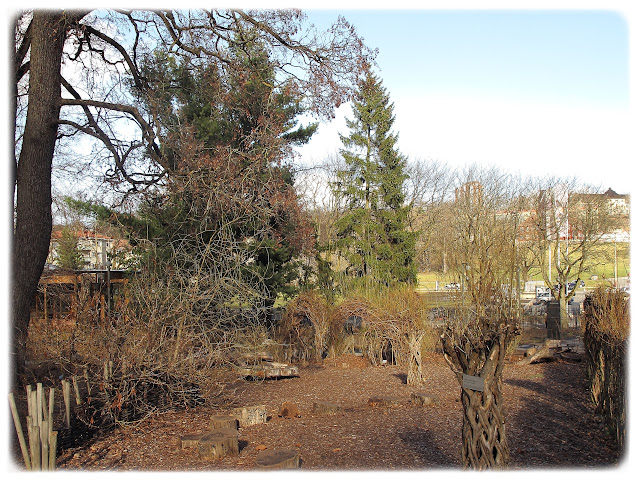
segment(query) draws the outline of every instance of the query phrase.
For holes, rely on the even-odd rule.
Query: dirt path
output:
[[[460,391],[453,375],[442,359],[434,355],[424,361],[425,385],[420,390],[406,385],[404,371],[399,367],[363,367],[356,358],[338,360],[335,365],[302,368],[299,378],[254,382],[236,382],[229,398],[237,405],[265,404],[271,419],[265,424],[241,428],[239,437],[241,449],[239,456],[213,461],[200,460],[195,451],[178,449],[178,437],[185,434],[206,432],[209,415],[225,411],[203,407],[190,411],[158,415],[136,427],[121,428],[98,440],[86,449],[63,452],[57,468],[97,470],[253,470],[259,449],[284,447],[297,450],[302,458],[302,469],[367,470],[393,470],[458,468],[462,414],[459,398]],[[561,361],[526,366],[506,365],[503,390],[507,409],[507,431],[513,469],[552,467],[559,468],[609,466],[616,463],[615,449],[603,426],[591,412],[582,364]],[[375,395],[405,397],[407,403],[396,407],[372,407],[367,404],[369,398]],[[437,396],[439,401],[436,406],[420,407],[408,403],[411,393],[419,390]],[[337,402],[343,410],[334,415],[312,413],[313,401]],[[300,418],[280,418],[278,413],[284,401],[293,402],[300,411]]]

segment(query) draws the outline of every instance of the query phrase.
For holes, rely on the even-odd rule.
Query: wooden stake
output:
[[[37,383],[36,392],[36,415],[37,425],[41,428],[43,417],[44,408],[43,395],[43,390],[42,383]]]
[[[33,414],[31,400],[31,395],[32,389],[31,385],[27,385],[26,388],[26,398],[28,406],[28,416],[34,416]]]
[[[49,437],[49,470],[55,470],[56,466],[56,459],[57,441],[57,437],[58,431],[51,431]]]
[[[63,397],[65,405],[65,420],[66,428],[70,428],[70,385],[67,379],[62,381],[63,389]]]
[[[32,418],[29,427],[29,438],[31,458],[31,463],[34,470],[41,470],[40,433],[40,429],[36,423],[37,421]]]
[[[78,378],[74,375],[72,378],[75,395],[76,403],[77,406],[81,405],[81,401],[77,379]]]
[[[25,440],[24,435],[18,413],[14,398],[13,393],[9,393],[9,399],[10,407],[13,418],[14,423],[18,437],[21,450],[25,464],[26,470],[31,470],[31,464]]]
[[[49,425],[47,420],[43,420],[40,429],[40,434],[41,466],[42,470],[48,470],[48,464],[49,454],[48,445],[49,429]]]
[[[86,367],[84,370],[84,376],[86,384],[87,389],[87,393],[90,397],[91,393],[91,389],[89,381],[88,371]]]

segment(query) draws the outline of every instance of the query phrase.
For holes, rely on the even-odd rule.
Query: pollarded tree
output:
[[[505,467],[510,459],[505,427],[505,411],[502,393],[502,375],[507,349],[517,333],[517,314],[519,306],[512,293],[517,262],[516,237],[518,230],[514,200],[519,194],[518,183],[513,178],[494,169],[486,170],[474,166],[466,173],[457,189],[452,207],[451,226],[452,247],[451,264],[458,271],[462,290],[462,299],[454,316],[452,316],[441,337],[444,357],[460,383],[463,418],[461,455],[464,468],[480,469]]]
[[[347,119],[348,135],[341,137],[344,148],[341,153],[345,161],[345,169],[339,172],[337,180],[333,185],[336,195],[342,200],[344,212],[337,223],[337,248],[348,261],[350,274],[365,278],[365,284],[390,285],[396,283],[415,283],[416,272],[413,260],[415,247],[415,235],[408,231],[409,208],[405,203],[404,182],[406,178],[406,160],[397,149],[397,135],[391,131],[395,118],[388,94],[381,81],[368,69],[359,84],[358,94],[353,102],[353,119]]]

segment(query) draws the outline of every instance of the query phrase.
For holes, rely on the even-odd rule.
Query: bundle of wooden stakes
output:
[[[28,410],[28,415],[26,420],[29,448],[27,446],[17,409],[13,393],[9,393],[9,402],[25,465],[27,470],[55,470],[57,439],[57,431],[52,430],[53,424],[54,388],[49,389],[48,404],[46,400],[42,384],[38,382],[35,391],[30,384],[26,387]]]

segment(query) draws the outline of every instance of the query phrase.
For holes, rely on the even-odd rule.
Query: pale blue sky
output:
[[[379,49],[378,61],[385,84],[390,91],[398,89],[427,89],[439,92],[464,91],[479,94],[520,97],[569,102],[600,102],[616,105],[626,104],[628,100],[628,36],[625,18],[613,11],[496,11],[361,10],[339,12],[352,23],[368,45]],[[327,25],[338,16],[338,11],[306,11],[310,20],[319,27]]]
[[[588,183],[628,193],[632,186],[631,178],[614,171],[601,172],[603,163],[628,165],[633,157],[630,99],[629,60],[629,28],[625,16],[609,10],[306,10],[310,22],[321,28],[326,27],[340,14],[353,24],[368,46],[378,48],[379,74],[395,105],[396,121],[395,130],[400,136],[399,147],[407,156],[437,159],[455,166],[477,162],[496,165],[528,175],[554,173],[560,176],[577,176]],[[314,163],[340,147],[337,131],[344,132],[344,115],[350,115],[350,107],[342,106],[333,124],[323,125],[310,145],[301,149],[303,163]]]

